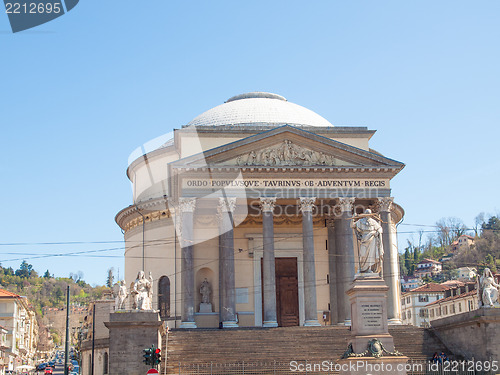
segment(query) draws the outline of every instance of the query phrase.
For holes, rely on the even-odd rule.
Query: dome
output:
[[[203,113],[187,124],[187,126],[209,126],[230,125],[234,126],[263,125],[270,125],[279,126],[286,125],[332,127],[333,125],[321,116],[310,110],[301,106],[287,101],[287,99],[277,94],[262,92],[252,92],[231,97],[226,102]]]

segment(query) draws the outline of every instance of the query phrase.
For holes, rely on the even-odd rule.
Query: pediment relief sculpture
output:
[[[331,166],[336,165],[335,157],[318,151],[314,151],[295,144],[288,140],[284,140],[282,143],[277,145],[260,150],[253,150],[246,154],[240,155],[236,160],[236,164],[242,166],[262,165],[267,166],[278,165],[302,165],[306,166],[313,165],[326,165]]]

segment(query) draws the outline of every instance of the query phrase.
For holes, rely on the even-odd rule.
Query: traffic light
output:
[[[143,350],[144,352],[144,356],[143,354],[144,360],[143,358],[143,363],[149,366],[152,366],[153,364],[153,352],[154,350],[150,348],[147,348]]]
[[[156,348],[154,352],[153,359],[153,364],[155,368],[161,363],[161,350],[160,348]]]

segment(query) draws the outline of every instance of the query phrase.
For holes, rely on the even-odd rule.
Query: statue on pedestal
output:
[[[126,299],[129,295],[124,280],[121,280],[118,285],[115,285],[115,311],[125,309],[125,303]]]
[[[382,241],[382,228],[379,222],[380,220],[370,209],[366,209],[364,213],[353,218],[351,226],[355,231],[358,242],[359,268],[358,273],[380,273],[382,269],[382,263],[384,251]]]
[[[202,299],[200,305],[200,313],[205,313],[212,312],[212,304],[210,303],[210,299],[211,289],[210,284],[207,279],[206,277],[203,282],[201,284],[200,289],[199,291],[202,296]]]
[[[496,283],[492,273],[489,268],[485,268],[482,276],[478,278],[479,286],[478,290],[480,303],[479,304],[480,307],[495,307],[495,303],[498,303],[499,292],[498,289],[500,286]]]
[[[140,310],[152,310],[152,290],[153,280],[151,272],[149,273],[149,277],[150,278],[146,279],[144,271],[140,270],[138,274],[137,278],[133,284],[132,289],[130,293],[134,298],[134,308]]]

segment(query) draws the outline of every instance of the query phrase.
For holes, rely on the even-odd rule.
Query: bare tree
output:
[[[481,212],[475,217],[474,222],[474,229],[475,237],[479,237],[480,233],[479,232],[483,224],[486,220],[486,216],[484,212]]]

